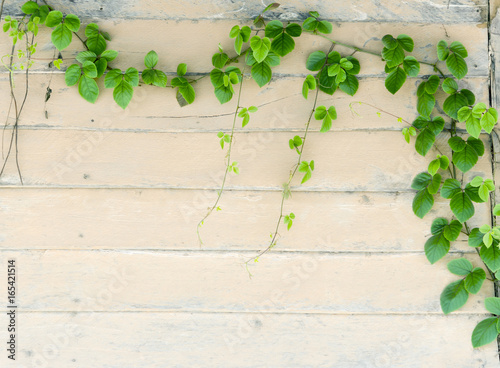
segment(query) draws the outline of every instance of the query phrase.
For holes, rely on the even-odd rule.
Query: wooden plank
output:
[[[209,72],[213,67],[211,63],[212,55],[217,52],[219,41],[229,55],[234,56],[234,40],[228,37],[229,31],[234,25],[234,21],[225,20],[209,21],[120,20],[101,20],[98,25],[111,34],[112,40],[107,47],[119,51],[119,56],[110,65],[124,70],[132,66],[141,70],[145,68],[143,62],[145,54],[153,49],[158,53],[160,60],[156,68],[175,73],[178,62],[188,63],[188,71],[198,73]],[[410,35],[415,40],[415,49],[411,54],[420,60],[433,63],[437,61],[436,46],[440,39],[463,42],[469,53],[467,60],[470,76],[488,76],[488,33],[486,28],[463,24],[440,26],[421,24],[382,23],[374,22],[363,23],[351,22],[335,24],[331,38],[337,41],[365,48],[380,53],[383,46],[380,40],[386,34],[396,35],[403,33]],[[301,37],[296,39],[296,49],[283,59],[281,65],[273,69],[276,73],[302,76],[309,72],[305,66],[305,61],[311,52],[319,50],[328,51],[331,45],[329,41],[314,35],[304,33]],[[34,71],[46,72],[52,70],[47,68],[48,63],[58,55],[50,40],[50,29],[42,28],[37,38],[37,51],[34,56],[35,62]],[[356,52],[355,56],[360,62],[362,75],[384,76],[384,64],[380,57]],[[62,52],[65,67],[72,64],[77,53],[84,50],[83,45],[75,38],[71,45]],[[4,42],[0,43],[0,50],[2,55],[11,53],[11,43],[2,35]],[[336,50],[345,55],[350,55],[354,51],[337,45]],[[433,73],[432,67],[422,65],[422,74]],[[189,47],[178,48],[189,39]],[[445,63],[441,62],[440,66],[447,73]],[[201,36],[209,34],[209,38]],[[7,73],[3,67],[2,73]]]
[[[215,133],[149,133],[115,132],[111,133],[57,130],[23,130],[19,137],[19,160],[25,184],[41,186],[87,186],[193,188],[218,189],[220,180],[224,173],[224,152]],[[310,133],[302,160],[315,160],[314,176],[299,190],[332,191],[388,191],[407,190],[414,176],[428,167],[428,159],[419,155],[404,140],[399,131],[358,131],[350,132]],[[290,168],[295,164],[298,155],[288,147],[288,140],[295,134],[279,132],[263,135],[256,133],[240,133],[236,136],[232,160],[238,162],[241,169],[240,175],[229,175],[227,189],[246,189],[255,188],[277,190],[288,177]],[[477,175],[491,176],[490,152],[486,152],[475,168],[465,175],[465,181]],[[0,180],[3,185],[19,183],[14,160],[10,160],[4,176]],[[448,138],[445,133],[438,137],[440,147],[446,147]],[[319,128],[319,123],[313,122],[315,130]]]
[[[227,312],[258,311],[309,313],[325,312],[330,313],[411,313],[415,312],[440,313],[439,297],[445,286],[459,278],[447,270],[445,264],[458,255],[449,255],[435,265],[431,265],[423,254],[269,254],[249,266],[252,278],[248,275],[243,262],[256,253],[226,252],[222,253],[141,251],[71,251],[44,250],[40,251],[1,251],[0,256],[3,264],[14,257],[20,273],[18,287],[20,291],[19,302],[24,311],[71,311],[81,307],[82,311],[213,311]],[[470,297],[466,305],[456,313],[485,312],[479,301],[493,294],[492,284],[488,280],[479,293]],[[278,292],[283,293],[279,300],[269,306],[270,299]],[[476,266],[480,266],[477,254],[467,255]]]
[[[485,316],[433,316],[411,315],[398,316],[362,315],[316,315],[151,313],[25,313],[21,311],[18,316],[22,329],[18,359],[15,364],[6,362],[4,367],[45,367],[58,368],[95,366],[108,368],[165,367],[324,367],[359,368],[392,367],[418,368],[423,367],[498,368],[497,344],[492,343],[480,349],[472,349],[470,335],[475,326]],[[2,312],[0,322],[7,326],[7,316]],[[2,363],[8,359],[2,357]]]
[[[348,2],[322,2],[318,0],[301,1],[297,0],[289,0],[270,15],[284,19],[306,19],[308,11],[317,10],[323,17],[336,21],[348,21],[413,22],[436,23],[482,23],[487,21],[487,0],[460,0],[456,1],[440,0],[427,1],[411,0],[403,2],[364,0],[355,0]],[[94,19],[122,18],[157,19],[248,19],[256,17],[266,6],[260,1],[254,0],[242,2],[228,2],[221,0],[214,1],[201,5],[194,0],[184,1],[170,1],[166,3],[159,0],[143,0],[137,1],[129,0],[98,2],[87,0],[75,2],[55,0],[50,3],[53,7],[63,11]],[[15,0],[4,5],[6,14],[18,14],[23,1]]]
[[[215,199],[214,191],[171,190],[155,189],[144,190],[120,189],[3,189],[0,201],[0,249],[121,249],[200,250],[195,228],[198,222]],[[413,193],[354,193],[296,192],[286,204],[285,211],[295,213],[296,219],[291,231],[282,230],[276,251],[365,252],[421,252],[430,231],[430,225],[435,217],[451,217],[448,201],[437,198],[433,211],[422,220],[413,215],[411,208]],[[227,191],[220,203],[222,211],[214,213],[201,229],[204,250],[259,250],[264,248],[269,240],[268,235],[278,217],[280,192],[241,192]],[[488,206],[478,205],[470,226],[478,226],[491,221]],[[466,245],[466,235],[453,248],[466,252],[474,251]],[[360,229],[359,221],[364,222]]]
[[[229,130],[232,125],[236,100],[221,106],[214,95],[211,82],[206,78],[195,85],[197,96],[194,104],[181,108],[178,104],[173,90],[147,86],[136,88],[133,100],[125,111],[113,102],[112,91],[101,86],[101,94],[96,104],[92,105],[79,96],[77,87],[66,87],[62,75],[35,74],[30,77],[29,96],[20,121],[21,127],[75,129],[106,131],[171,132],[185,132]],[[377,109],[366,105],[357,105],[356,101],[365,102],[412,122],[416,116],[416,87],[420,81],[410,78],[396,95],[392,95],[385,89],[384,80],[376,78],[362,78],[357,95],[352,97],[339,90],[332,97],[321,92],[318,103],[328,106],[333,105],[337,108],[338,119],[334,121],[332,129],[336,131],[379,129],[401,130],[405,124],[398,122],[396,118],[386,115],[377,116]],[[245,79],[241,103],[245,106],[253,105],[259,107],[259,111],[253,114],[250,123],[242,130],[240,118],[237,124],[239,131],[291,131],[302,129],[312,107],[314,95],[304,99],[301,93],[303,77],[278,78],[260,90],[253,81]],[[475,93],[478,101],[488,102],[488,79],[482,78],[468,78],[459,82],[462,88],[468,88]],[[0,79],[0,116],[7,116],[10,103],[8,81]],[[19,74],[16,79],[16,95],[21,96],[24,91],[24,82]],[[439,112],[447,95],[440,90],[437,95]],[[45,104],[45,95],[48,86],[52,91],[50,100]],[[318,124],[314,123],[314,129],[319,130]],[[11,113],[10,125],[14,123]],[[262,134],[264,142],[267,134]]]

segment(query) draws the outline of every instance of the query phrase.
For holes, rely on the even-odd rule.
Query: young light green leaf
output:
[[[133,96],[133,87],[127,81],[123,80],[114,88],[113,93],[113,97],[116,103],[123,109],[127,107],[131,100]]]
[[[86,100],[91,103],[95,103],[98,97],[99,93],[99,89],[94,79],[90,77],[83,75],[80,79],[78,87],[79,94]]]

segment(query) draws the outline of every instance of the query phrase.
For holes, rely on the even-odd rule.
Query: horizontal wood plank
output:
[[[373,0],[355,0],[348,2],[322,2],[318,0],[310,0],[304,1],[292,0],[283,3],[279,9],[266,15],[288,19],[306,19],[308,11],[317,10],[323,17],[336,21],[347,21],[414,22],[437,23],[482,23],[487,21],[488,0],[458,0],[454,1],[440,0],[427,1],[411,0],[403,2],[395,2],[388,0],[379,1]],[[49,3],[57,9],[84,17],[95,19],[120,18],[159,19],[248,19],[256,17],[266,7],[261,1],[255,0],[240,2],[230,2],[219,0],[206,3],[202,6],[194,0],[184,1],[170,1],[166,3],[159,0],[144,0],[136,1],[130,0],[98,2],[87,0],[72,2],[54,0]],[[23,1],[16,0],[6,4],[5,10],[7,14],[18,14]]]
[[[0,249],[120,249],[199,250],[196,226],[215,199],[216,192],[207,191],[149,189],[3,189],[0,201]],[[285,203],[285,213],[293,212],[296,216],[292,229],[287,232],[283,226],[276,251],[361,252],[421,252],[429,234],[432,220],[439,216],[450,218],[449,201],[437,198],[432,213],[420,221],[410,209],[414,193],[357,193],[297,192]],[[269,235],[279,214],[280,192],[227,191],[220,202],[221,211],[213,213],[201,230],[204,250],[262,250],[269,243]],[[476,214],[469,226],[478,226],[489,222],[490,210],[484,205],[476,205]],[[466,244],[464,234],[452,249],[473,252]]]
[[[225,168],[224,163],[225,150],[221,150],[216,133],[181,133],[95,132],[56,130],[23,130],[19,137],[19,160],[25,184],[43,186],[99,186],[185,188],[219,189]],[[405,142],[399,131],[359,131],[349,132],[309,133],[302,160],[315,160],[315,170],[311,180],[300,186],[300,190],[331,191],[389,191],[408,190],[414,176],[428,167],[428,159],[416,153],[414,148]],[[235,136],[235,144],[231,160],[239,163],[240,175],[229,175],[227,189],[247,189],[254,188],[279,190],[297,159],[297,153],[288,147],[288,140],[293,137],[293,133],[274,132],[265,134],[257,133],[240,133]],[[465,175],[465,181],[477,175],[491,176],[490,151],[486,150],[476,166]],[[0,183],[16,185],[18,181],[15,160],[11,159]],[[448,134],[441,134],[436,141],[446,154]],[[320,124],[313,122],[313,127],[318,128]],[[436,150],[428,154],[437,155]],[[294,185],[300,182],[298,176]]]
[[[195,86],[197,96],[194,104],[181,108],[178,104],[173,90],[147,86],[136,88],[132,101],[125,111],[113,102],[112,91],[101,86],[100,97],[94,106],[79,96],[77,88],[65,86],[63,75],[34,74],[30,78],[29,95],[19,123],[22,128],[48,129],[73,129],[109,131],[160,132],[214,132],[230,130],[233,122],[236,99],[221,106],[213,93],[213,87],[208,78],[200,81]],[[396,95],[392,95],[385,89],[384,80],[376,78],[362,78],[356,95],[351,97],[339,90],[332,96],[320,93],[318,103],[326,106],[335,105],[338,116],[332,127],[333,131],[366,130],[400,130],[407,124],[399,122],[396,117],[401,117],[410,123],[416,118],[416,88],[420,80],[410,78]],[[251,115],[250,124],[241,129],[241,117],[237,122],[237,131],[293,131],[303,129],[312,107],[314,96],[304,99],[301,93],[303,77],[277,78],[261,89],[252,81],[245,79],[241,102],[243,106],[257,106],[260,110]],[[488,102],[488,80],[484,78],[468,78],[459,82],[462,88],[467,88],[475,93],[478,101]],[[0,79],[0,114],[7,117],[10,99],[7,79]],[[441,107],[448,95],[441,91],[436,94],[437,102],[436,113],[442,112]],[[23,79],[19,74],[16,79],[16,94],[21,97],[25,89]],[[51,89],[51,98],[45,102],[47,88]],[[395,117],[385,114],[377,115],[379,109],[395,115]],[[315,121],[311,128],[317,131],[321,127]],[[12,126],[14,120],[12,112],[8,123]],[[4,135],[4,143],[9,135],[8,129]],[[358,105],[359,101],[370,105]],[[457,126],[464,129],[464,123]],[[264,141],[267,134],[262,134]]]
[[[183,62],[188,64],[188,72],[195,73],[209,72],[213,67],[211,62],[213,53],[218,52],[218,42],[230,56],[236,55],[234,49],[234,39],[227,37],[235,22],[226,20],[208,21],[122,20],[101,20],[98,25],[111,34],[112,39],[108,44],[108,48],[119,51],[119,56],[109,65],[124,70],[131,66],[144,70],[144,56],[151,50],[155,50],[159,56],[158,69],[175,73],[177,64]],[[410,35],[415,41],[415,48],[411,54],[419,60],[433,63],[437,61],[436,46],[439,40],[454,41],[461,41],[468,50],[467,62],[470,76],[489,76],[488,52],[488,33],[485,27],[461,24],[436,27],[435,25],[368,22],[368,23],[351,22],[335,24],[332,34],[327,36],[339,42],[365,48],[374,52],[380,53],[383,47],[381,39],[385,34],[397,35],[402,33]],[[296,41],[296,46],[293,52],[282,59],[281,65],[273,68],[274,72],[280,74],[302,75],[310,72],[304,66],[309,54],[314,51],[321,50],[328,52],[331,42],[315,35],[303,33]],[[42,28],[37,38],[37,52],[33,55],[35,62],[32,70],[42,72],[52,71],[59,73],[56,68],[48,69],[48,63],[59,55],[50,41],[50,29]],[[361,62],[361,75],[371,75],[384,76],[384,62],[377,56],[357,52],[354,56]],[[86,49],[76,37],[70,46],[62,52],[65,68],[72,64],[77,53]],[[6,35],[1,34],[5,42],[0,43],[0,51],[2,55],[11,53],[11,46]],[[351,55],[353,50],[337,45],[335,49],[345,55]],[[422,65],[421,72],[427,74],[434,73],[431,66]],[[447,73],[445,62],[439,62],[440,67]],[[179,47],[189,40],[189,47]],[[80,32],[84,39],[83,28]],[[248,24],[242,21],[241,25]]]
[[[402,316],[316,315],[158,313],[20,313],[18,317],[24,331],[18,359],[15,364],[6,361],[4,367],[27,367],[48,366],[52,368],[83,367],[91,366],[113,368],[162,367],[327,367],[360,368],[390,367],[397,368],[444,367],[469,368],[473,367],[498,368],[497,346],[492,343],[480,349],[472,349],[470,335],[475,326],[485,316],[438,316],[406,315]],[[8,325],[7,316],[2,312],[0,319],[1,325]]]
[[[459,255],[449,255],[435,265],[431,265],[423,254],[269,254],[248,266],[251,279],[243,263],[256,253],[227,252],[223,253],[138,251],[70,251],[45,250],[41,251],[1,251],[0,256],[4,264],[14,257],[20,273],[18,280],[19,303],[25,311],[70,311],[74,310],[99,311],[161,310],[166,311],[218,311],[222,312],[261,311],[313,313],[321,312],[336,313],[404,313],[419,312],[440,313],[439,296],[446,285],[458,278],[447,270],[445,264]],[[471,295],[468,302],[458,313],[483,312],[484,308],[479,301],[493,294],[492,283],[487,281],[478,295]],[[467,255],[475,265],[479,266],[477,254]],[[271,300],[279,292],[279,300]]]

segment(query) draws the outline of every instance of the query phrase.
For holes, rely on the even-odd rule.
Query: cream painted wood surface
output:
[[[410,78],[399,93],[392,97],[384,88],[383,63],[377,57],[356,53],[362,65],[359,93],[353,98],[339,92],[319,99],[322,104],[335,104],[339,115],[330,134],[320,134],[314,124],[304,156],[317,162],[312,180],[301,186],[295,181],[292,199],[286,202],[286,211],[298,215],[291,232],[282,231],[277,248],[251,267],[252,280],[241,263],[265,247],[278,215],[281,186],[297,156],[287,148],[288,138],[302,131],[312,104],[299,94],[309,52],[330,47],[326,40],[302,35],[293,54],[283,59],[270,84],[260,89],[247,78],[241,103],[260,107],[248,126],[237,131],[234,155],[242,174],[231,177],[221,203],[222,211],[212,215],[202,229],[204,246],[198,246],[195,227],[216,195],[225,161],[215,133],[231,129],[234,101],[220,107],[207,77],[195,85],[198,100],[191,106],[179,108],[172,91],[140,86],[126,111],[113,106],[111,91],[102,88],[98,102],[92,106],[80,98],[75,88],[65,87],[62,72],[47,67],[47,63],[56,54],[47,31],[39,35],[37,58],[30,80],[29,100],[19,125],[20,162],[26,186],[21,187],[12,161],[0,181],[0,265],[16,257],[19,271],[19,360],[13,364],[0,355],[1,367],[97,368],[202,367],[326,367],[345,368],[392,367],[500,367],[495,343],[473,350],[469,338],[476,323],[487,315],[482,300],[494,292],[489,284],[476,296],[471,296],[463,309],[445,317],[440,310],[439,296],[444,286],[455,279],[444,266],[449,260],[464,256],[478,263],[473,251],[461,237],[447,257],[436,265],[429,265],[422,250],[433,217],[450,214],[445,200],[438,200],[431,214],[421,221],[412,214],[410,181],[416,173],[426,169],[428,160],[417,155],[401,136],[401,124],[394,118],[376,115],[377,109],[353,103],[360,100],[412,121],[415,117],[417,78]],[[411,34],[417,46],[413,54],[423,61],[436,61],[434,45],[441,39],[462,41],[469,51],[469,76],[462,82],[486,102],[490,97],[490,81],[496,81],[498,23],[487,0],[364,0],[320,2],[291,0],[271,15],[282,20],[303,20],[312,9],[334,22],[333,39],[379,51],[383,34]],[[263,2],[129,0],[100,2],[53,0],[52,6],[81,16],[86,24],[94,20],[113,36],[109,46],[121,53],[112,66],[142,68],[143,55],[151,49],[158,51],[161,69],[173,71],[178,62],[187,62],[189,74],[202,76],[211,69],[210,61],[219,41],[229,53],[233,46],[227,35],[232,24],[246,24],[263,9]],[[468,176],[500,177],[490,149]],[[0,114],[4,117],[8,110],[8,74],[0,72]],[[62,54],[67,67],[82,47],[76,41]],[[474,226],[491,220],[489,209],[478,205]],[[6,13],[16,15],[21,1],[6,2]],[[4,55],[11,49],[2,35],[0,51]],[[5,305],[1,303],[0,326],[6,326]],[[49,101],[44,101],[47,86],[53,90]],[[489,18],[492,17],[491,50],[489,46]],[[423,74],[432,74],[432,68],[422,65]],[[495,83],[491,84],[491,97],[496,100]],[[4,342],[6,330],[0,327],[0,339]],[[23,92],[19,74],[17,92]],[[483,137],[487,149],[493,143]]]

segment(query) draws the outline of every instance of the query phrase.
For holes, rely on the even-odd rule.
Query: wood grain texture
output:
[[[100,28],[109,32],[112,38],[107,47],[118,51],[119,55],[110,65],[124,70],[131,66],[144,70],[144,56],[151,50],[155,50],[159,56],[158,69],[175,73],[177,64],[181,62],[187,63],[189,73],[207,73],[212,69],[211,59],[213,54],[217,52],[219,41],[228,55],[235,56],[234,40],[228,37],[229,31],[235,22],[226,20],[208,21],[131,20],[105,20],[99,21]],[[337,41],[361,47],[380,53],[383,47],[381,39],[385,34],[397,35],[402,33],[411,35],[415,43],[415,48],[411,54],[420,60],[433,63],[437,61],[436,46],[440,39],[450,42],[458,40],[463,42],[469,53],[467,60],[470,76],[488,76],[487,28],[474,25],[442,25],[387,23],[372,22],[362,23],[351,22],[335,24],[330,37]],[[319,50],[328,51],[331,45],[329,41],[314,35],[303,33],[296,41],[296,49],[281,60],[281,65],[273,69],[274,73],[288,75],[303,75],[310,72],[305,68],[305,61],[311,52]],[[48,69],[47,64],[58,55],[50,40],[50,30],[44,26],[37,37],[37,51],[34,56],[35,64],[32,70],[42,72],[52,71],[57,72],[56,68]],[[385,77],[384,64],[380,58],[369,54],[355,53],[361,64],[361,74],[371,76],[376,75]],[[85,49],[81,43],[75,38],[70,46],[62,52],[65,68],[72,64],[77,53]],[[11,53],[11,45],[6,41],[0,45],[0,51],[2,55]],[[353,50],[337,45],[335,49],[345,55],[351,55]],[[422,65],[422,74],[433,74],[431,67]],[[205,39],[201,34],[210,34],[210,40]],[[190,47],[181,47],[188,39]],[[446,72],[446,64],[441,62],[442,69]],[[85,38],[83,28],[79,33]],[[241,22],[241,27],[249,22]]]
[[[417,316],[328,315],[294,314],[150,313],[20,313],[20,319],[24,321],[26,338],[17,365],[4,365],[8,367],[24,365],[28,367],[45,365],[52,368],[85,367],[93,366],[110,368],[165,367],[312,367],[373,368],[378,367],[405,368],[438,367],[477,368],[498,368],[498,359],[495,345],[491,344],[480,349],[472,350],[468,332],[472,331],[483,315]],[[4,326],[7,322],[6,315],[1,313],[0,321]]]
[[[20,149],[19,159],[25,184],[41,186],[78,186],[190,188],[218,189],[224,170],[224,154],[215,133],[161,133],[115,132],[110,133],[63,130],[25,130],[19,137],[19,145],[30,149]],[[414,149],[405,142],[399,131],[358,131],[348,132],[310,133],[303,160],[315,160],[315,170],[312,178],[298,190],[331,191],[389,191],[408,190],[413,177],[427,167],[427,159],[417,154]],[[280,190],[282,184],[288,177],[290,168],[295,164],[297,154],[288,148],[288,141],[295,134],[275,132],[263,135],[259,133],[240,133],[235,138],[235,149],[231,158],[241,166],[241,174],[229,176],[227,189],[241,189],[258,188],[268,190]],[[476,175],[491,176],[490,152],[486,152],[475,167],[464,176],[469,180]],[[0,180],[3,185],[18,183],[15,161],[11,160],[5,174]],[[439,139],[444,147],[449,137],[443,133]],[[318,123],[314,123],[314,128],[318,130]],[[434,156],[439,152],[430,152]]]
[[[396,2],[388,0],[356,0],[348,2],[322,2],[318,0],[309,0],[305,1],[291,0],[282,3],[281,7],[268,15],[286,20],[291,19],[306,19],[308,11],[317,10],[324,18],[336,21],[354,21],[363,22],[373,20],[384,22],[462,23],[482,23],[488,21],[487,0],[435,0],[427,1],[411,0],[403,2]],[[52,6],[62,11],[93,19],[121,18],[156,19],[248,19],[256,17],[266,6],[261,1],[253,0],[230,2],[223,0],[218,0],[207,3],[201,3],[196,0],[182,1],[178,0],[166,2],[158,0],[144,0],[136,1],[130,0],[98,2],[91,0],[72,2],[55,0],[50,2]],[[19,9],[23,1],[16,0],[6,4],[6,14],[20,14]]]
[[[197,224],[217,194],[213,191],[147,189],[4,189],[0,202],[0,249],[117,249],[200,250],[195,230]],[[437,198],[433,211],[422,220],[415,217],[410,208],[414,193],[398,193],[354,192],[350,193],[296,192],[286,204],[285,211],[295,213],[297,219],[290,231],[282,230],[276,251],[359,252],[422,252],[433,219],[439,216],[450,217],[449,202]],[[280,192],[230,191],[225,193],[220,204],[222,210],[206,221],[201,231],[204,243],[202,250],[230,251],[263,249],[269,241],[269,235],[279,211]],[[470,225],[479,226],[490,221],[488,206],[476,205],[476,215]],[[467,244],[464,235],[453,249],[465,252],[474,252]]]
[[[173,132],[210,132],[229,131],[232,125],[236,100],[221,106],[213,93],[213,87],[208,78],[200,81],[195,86],[197,96],[194,104],[181,108],[178,104],[173,90],[147,86],[136,88],[131,104],[124,110],[114,103],[111,90],[101,86],[101,95],[94,106],[79,97],[77,88],[66,86],[62,75],[34,74],[31,78],[29,102],[26,106],[19,124],[22,128],[47,129],[71,129],[87,131],[92,135],[98,134],[92,131]],[[369,130],[400,130],[407,124],[398,122],[397,118],[385,114],[377,117],[378,109],[403,117],[410,124],[417,116],[415,90],[421,79],[409,79],[398,93],[394,96],[384,89],[384,79],[368,77],[361,79],[358,93],[352,97],[339,90],[332,96],[321,94],[318,102],[328,107],[332,105],[336,107],[338,118],[333,124],[332,131]],[[266,141],[267,131],[302,131],[314,99],[304,100],[301,91],[303,77],[278,77],[261,89],[250,79],[245,79],[242,100],[244,106],[257,106],[259,111],[252,114],[250,123],[242,130],[240,118],[237,125],[238,132],[264,131],[259,140]],[[478,77],[460,81],[460,86],[472,90],[476,95],[478,101],[488,101],[488,78]],[[7,115],[9,104],[7,81],[0,78],[0,114]],[[20,97],[24,91],[22,77],[18,74],[16,94]],[[447,95],[441,91],[436,94],[439,112]],[[52,90],[50,99],[45,104],[45,95],[48,87]],[[313,123],[312,130],[319,130],[319,124]],[[359,105],[358,101],[376,106]],[[8,123],[14,124],[12,117]],[[4,142],[9,135],[5,133]],[[459,123],[459,129],[464,127]]]
[[[253,311],[313,313],[440,313],[439,297],[444,287],[459,278],[446,270],[445,264],[458,255],[448,255],[436,265],[430,265],[422,254],[271,254],[261,259],[257,264],[249,264],[249,270],[254,275],[250,278],[243,263],[256,253],[227,252],[219,253],[194,252],[122,251],[69,251],[43,250],[39,251],[1,251],[0,258],[4,264],[14,257],[20,269],[24,270],[18,282],[20,293],[18,300],[24,311],[70,311],[74,310],[91,311],[213,311],[230,312]],[[478,295],[471,295],[467,304],[456,313],[484,312],[483,299],[494,293],[491,282],[486,282]],[[473,253],[469,258],[479,267]],[[311,243],[317,241],[311,235]],[[273,301],[277,293],[280,297]]]

